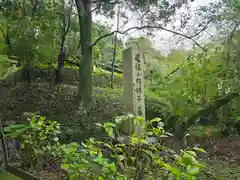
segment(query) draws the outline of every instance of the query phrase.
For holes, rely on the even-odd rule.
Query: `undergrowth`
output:
[[[51,155],[56,157],[61,162],[62,166],[68,173],[70,180],[88,179],[125,180],[139,180],[172,179],[196,180],[202,168],[206,167],[205,164],[197,159],[197,153],[206,153],[203,149],[197,146],[187,147],[179,152],[176,152],[163,144],[163,140],[173,135],[164,131],[164,125],[160,118],[153,119],[143,125],[144,118],[139,117],[135,117],[131,115],[120,116],[115,118],[113,122],[107,122],[102,124],[98,123],[96,125],[105,130],[108,138],[105,140],[100,140],[93,138],[86,139],[79,143],[73,142],[69,144],[60,144],[57,137],[59,133],[59,124],[54,121],[47,120],[43,117],[32,114],[29,119],[29,123],[25,124],[10,125],[9,127],[5,128],[5,132],[8,137],[16,138],[20,144],[20,148],[29,156],[28,161],[31,167],[36,167],[36,162],[45,157]],[[134,132],[127,136],[122,136],[117,126],[132,119],[136,127],[141,127],[145,130],[141,134],[141,136],[137,136]],[[153,127],[156,122],[158,125]]]

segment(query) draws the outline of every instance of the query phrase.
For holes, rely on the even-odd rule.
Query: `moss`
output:
[[[104,135],[95,125],[96,122],[101,122],[111,121],[113,117],[120,115],[123,111],[122,96],[122,89],[99,88],[99,87],[94,88],[94,94],[96,101],[96,103],[89,113],[85,113],[77,107],[76,103],[77,87],[70,85],[64,85],[54,86],[48,83],[35,83],[29,84],[4,82],[6,83],[0,83],[0,97],[1,117],[4,121],[8,121],[12,120],[17,121],[21,121],[21,114],[24,112],[39,112],[39,114],[43,115],[52,120],[57,120],[62,124],[64,137],[70,139],[89,136],[99,136]],[[162,104],[160,101],[147,96],[146,99],[146,112],[147,116],[150,114],[161,114],[162,110],[161,108]],[[153,104],[159,108],[155,110],[150,108]],[[150,109],[152,113],[148,113]]]

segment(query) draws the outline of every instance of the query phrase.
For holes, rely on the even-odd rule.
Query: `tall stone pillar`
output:
[[[123,98],[125,107],[125,111],[131,113],[136,116],[140,116],[144,118],[145,120],[145,110],[144,89],[144,60],[141,54],[139,53],[131,47],[123,51],[123,71],[124,85],[124,89]],[[127,132],[131,132],[135,131],[138,134],[142,131],[140,127],[138,127],[132,122],[126,122],[125,124],[124,131]]]

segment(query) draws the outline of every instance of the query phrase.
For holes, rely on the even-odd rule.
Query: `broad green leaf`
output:
[[[161,122],[161,118],[155,118],[149,121],[152,123],[159,122]]]
[[[70,165],[68,164],[62,164],[61,167],[66,170],[68,170],[70,167]]]
[[[106,132],[107,132],[109,137],[113,137],[114,136],[113,129],[112,127],[108,127],[106,128]]]
[[[158,122],[158,127],[164,127],[164,123],[162,122]]]
[[[89,152],[90,156],[92,156],[96,154],[96,152],[95,151],[91,151]]]
[[[200,172],[200,168],[196,166],[192,165],[188,165],[187,168],[187,172],[193,175],[195,175],[199,173]]]
[[[112,149],[112,145],[111,147],[108,143],[104,143],[104,147],[105,146],[111,149]]]
[[[173,137],[173,134],[166,132],[165,131],[165,135]]]
[[[153,132],[147,132],[147,135],[152,136],[153,134]]]
[[[122,161],[126,158],[122,155],[119,155],[117,156],[119,161]]]
[[[124,121],[128,120],[130,118],[127,116],[119,116],[117,117],[116,117],[114,121],[117,123],[115,124],[119,124],[122,123]]]
[[[187,165],[188,164],[192,164],[196,161],[193,155],[192,155],[188,153],[185,153],[185,151],[182,157],[183,163]]]
[[[103,180],[105,179],[101,176],[98,176],[98,180]]]
[[[99,123],[95,123],[96,126],[103,127],[103,125]]]
[[[197,156],[195,152],[193,151],[184,151],[187,153],[195,157]]]
[[[160,135],[159,137],[163,138],[167,138],[170,137],[164,134]]]
[[[87,163],[83,164],[81,164],[73,165],[78,169],[84,169],[89,167],[89,164]]]
[[[135,120],[137,125],[140,125],[144,123],[144,118],[142,117],[136,117]]]
[[[24,143],[20,143],[20,148],[23,149],[25,148],[25,144]]]
[[[152,129],[155,136],[158,136],[159,132],[159,129],[158,128],[154,128]]]
[[[170,171],[178,177],[182,176],[181,175],[181,172],[179,168],[177,167],[170,167],[168,168],[169,170]]]
[[[194,147],[193,149],[202,153],[209,154],[203,149],[198,147]]]

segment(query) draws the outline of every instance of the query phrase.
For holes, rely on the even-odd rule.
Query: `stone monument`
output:
[[[131,113],[136,116],[140,116],[144,118],[145,120],[145,110],[144,89],[144,60],[142,55],[137,50],[132,47],[129,48],[123,51],[123,68],[124,88],[123,97],[125,109],[126,112]],[[135,131],[138,135],[142,131],[142,129],[131,122],[126,122],[124,125],[124,133],[131,132]]]

